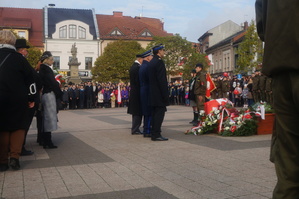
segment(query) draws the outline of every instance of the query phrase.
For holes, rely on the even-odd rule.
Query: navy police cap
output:
[[[153,51],[149,50],[147,51],[142,54],[141,55],[142,58],[148,57],[148,56],[152,55],[152,52]]]
[[[157,45],[152,48],[154,52],[155,51],[160,50],[166,47],[162,44],[158,44],[160,45]]]

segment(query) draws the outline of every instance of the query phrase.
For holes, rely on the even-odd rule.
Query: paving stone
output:
[[[53,141],[59,147],[55,149],[44,149],[36,143],[36,123],[35,118],[28,134],[26,148],[34,151],[34,155],[20,158],[22,170],[18,171],[9,170],[0,174],[0,198],[10,199],[14,198],[39,199],[44,198],[95,199],[99,198],[112,199],[129,199],[150,198],[173,199],[178,198],[185,199],[270,199],[277,180],[273,164],[269,162],[270,143],[271,135],[240,137],[224,137],[214,134],[196,136],[192,135],[185,135],[184,131],[192,127],[189,123],[191,112],[190,107],[180,106],[169,106],[162,127],[162,135],[170,139],[166,142],[154,142],[139,135],[130,135],[131,115],[126,114],[127,108],[103,109],[69,110],[59,112],[59,129],[52,133]]]

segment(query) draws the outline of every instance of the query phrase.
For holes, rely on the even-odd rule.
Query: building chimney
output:
[[[116,17],[123,17],[123,12],[119,11],[113,11],[113,16]]]
[[[244,23],[244,30],[247,30],[248,28],[248,22],[246,20]]]

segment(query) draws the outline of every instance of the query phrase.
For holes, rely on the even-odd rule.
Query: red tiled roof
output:
[[[233,42],[239,41],[238,40],[243,38],[247,32],[248,31],[245,31],[241,33],[233,38]]]
[[[29,41],[33,46],[38,47],[42,47],[43,49],[43,9],[38,9],[18,8],[0,7],[0,28],[24,29],[25,29],[29,31]]]
[[[96,15],[97,19],[100,36],[101,39],[126,39],[141,40],[150,41],[154,39],[151,37],[145,37],[140,35],[145,31],[147,31],[154,36],[172,36],[173,34],[167,32],[162,30],[163,25],[160,21],[158,26],[158,19],[144,18],[138,18],[140,17],[133,18],[129,16],[122,16],[122,13],[117,12],[112,15],[106,15],[98,14]],[[116,28],[124,35],[120,36],[111,36],[110,33]]]

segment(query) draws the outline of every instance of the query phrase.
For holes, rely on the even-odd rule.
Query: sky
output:
[[[198,38],[211,29],[229,20],[230,20],[240,25],[246,21],[251,22],[251,20],[255,20],[255,10],[254,8],[255,0],[162,0],[97,0],[16,0],[0,0],[0,7],[36,8],[40,9],[50,4],[55,4],[55,7],[60,8],[91,9],[95,9],[95,14],[105,14],[112,15],[114,11],[122,11],[124,16],[129,16],[133,17],[142,15],[144,17],[157,18],[164,21],[164,29],[169,33],[177,33],[191,42],[197,42]]]

